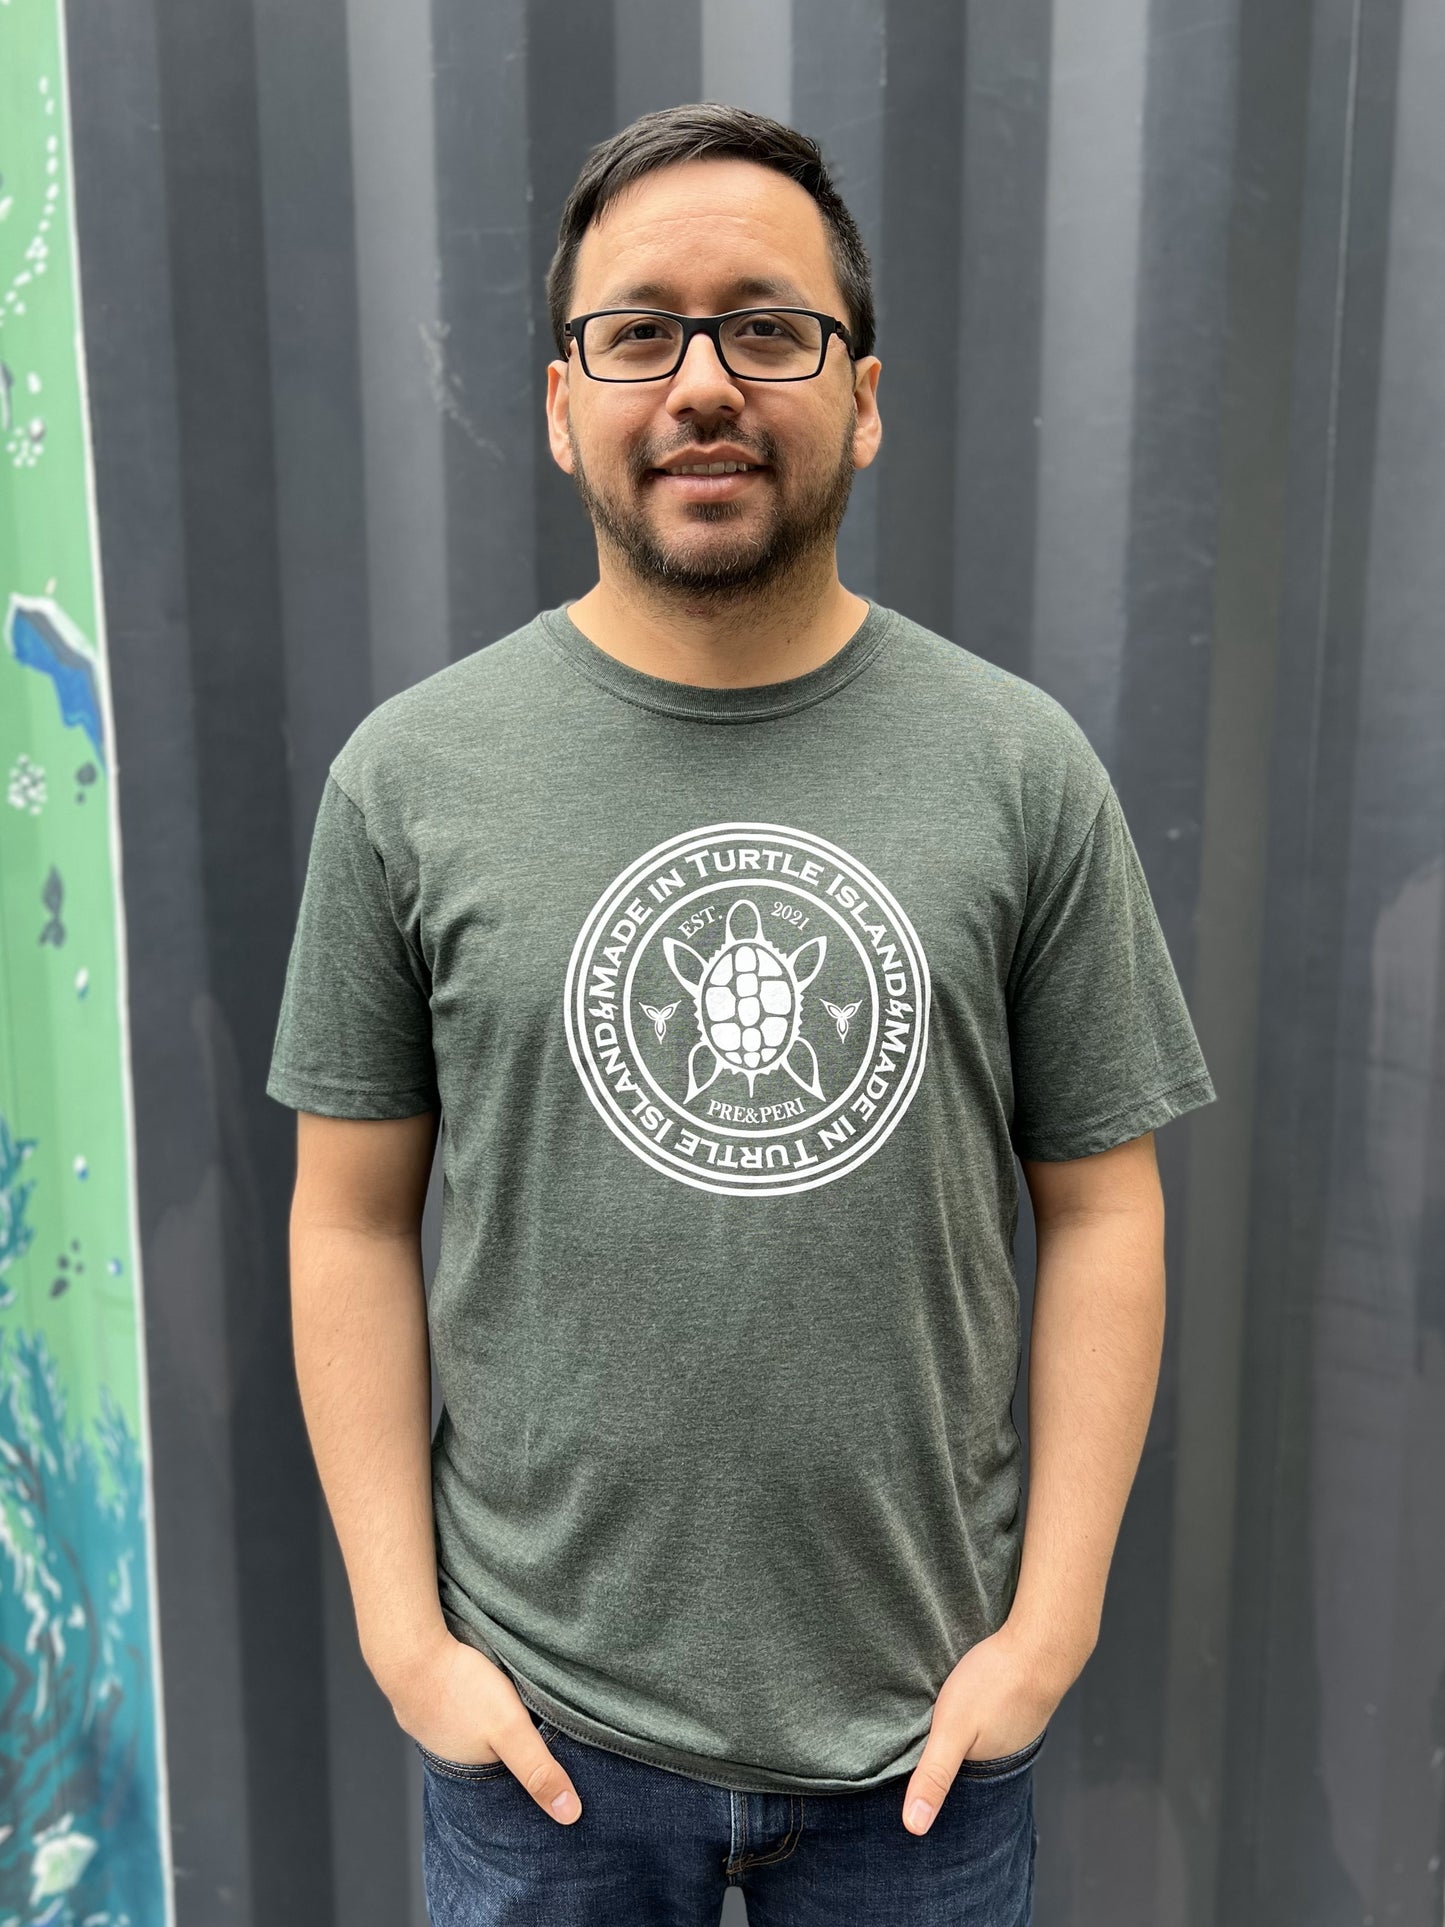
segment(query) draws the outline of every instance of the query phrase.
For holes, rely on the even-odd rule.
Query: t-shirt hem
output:
[[[571,1737],[633,1760],[731,1791],[843,1794],[866,1792],[912,1771],[924,1749],[927,1738],[918,1740],[910,1758],[881,1776],[863,1783],[826,1779],[807,1779],[781,1775],[766,1775],[760,1770],[746,1777],[720,1771],[714,1760],[654,1744],[624,1746],[610,1728],[598,1726],[517,1676],[514,1668],[509,1668],[520,1698],[537,1714]]]
[[[741,1769],[721,1765],[716,1760],[657,1742],[638,1741],[635,1736],[623,1735],[564,1704],[520,1674],[514,1662],[502,1659],[476,1628],[444,1606],[444,1616],[455,1635],[482,1651],[506,1673],[526,1706],[570,1737],[644,1764],[732,1791],[840,1794],[867,1792],[911,1772],[926,1747],[927,1733],[916,1740],[901,1759],[865,1781],[793,1776],[761,1768]]]
[[[433,1088],[419,1087],[403,1091],[361,1091],[351,1087],[334,1087],[318,1081],[271,1074],[265,1085],[266,1094],[289,1108],[321,1115],[360,1119],[396,1119],[441,1109],[437,1092]]]
[[[1097,1154],[1157,1128],[1194,1109],[1215,1101],[1217,1094],[1209,1074],[1202,1071],[1155,1094],[1076,1129],[1014,1142],[1016,1153],[1022,1160],[1061,1161]]]

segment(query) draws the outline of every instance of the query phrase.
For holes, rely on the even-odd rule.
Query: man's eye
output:
[[[749,317],[740,324],[740,338],[767,345],[799,344],[803,339],[800,329],[784,316],[771,314]]]

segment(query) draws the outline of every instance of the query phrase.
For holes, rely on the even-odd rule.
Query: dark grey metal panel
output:
[[[882,233],[885,30],[885,0],[793,0],[793,124],[820,144],[835,182],[861,232],[877,277],[880,270]],[[878,596],[878,490],[880,460],[867,469],[857,472],[837,542],[840,575],[856,593]],[[885,418],[891,415],[892,362],[885,347],[880,347],[879,407]]]
[[[1091,730],[1124,802],[1176,968],[1189,992],[1197,987],[1194,921],[1199,898],[1210,712],[1215,584],[1219,570],[1221,383],[1231,302],[1244,293],[1227,273],[1236,148],[1237,8],[1231,1],[1202,7],[1157,0],[1149,11],[1139,129],[1141,164],[1130,300],[1122,546],[1117,630],[1079,637],[1078,652],[1096,665],[1057,690]],[[1044,1874],[1045,1914],[1081,1923],[1175,1921],[1209,1917],[1207,1891],[1187,1859],[1188,1815],[1172,1806],[1163,1770],[1171,1739],[1167,1716],[1174,1635],[1176,1533],[1183,1529],[1175,1504],[1181,1465],[1178,1401],[1181,1377],[1191,1384],[1201,1362],[1183,1346],[1197,1297],[1216,1298],[1218,1280],[1200,1265],[1189,1233],[1200,1202],[1185,1161],[1208,1143],[1209,1130],[1164,1131],[1157,1147],[1170,1208],[1166,1245],[1172,1304],[1158,1402],[1118,1547],[1098,1648],[1065,1712],[1072,1784],[1050,1781],[1049,1807],[1086,1806],[1089,1819]],[[1288,120],[1285,96],[1274,103],[1282,146],[1301,126]],[[1267,653],[1249,667],[1250,684],[1267,673]],[[1250,336],[1242,352],[1253,363],[1263,344]],[[1217,1429],[1208,1427],[1207,1451],[1219,1445]]]
[[[1180,606],[1159,611],[1168,650],[1209,656],[1208,740],[1195,794],[1175,803],[1187,822],[1166,813],[1164,842],[1146,819],[1138,826],[1172,929],[1193,960],[1194,1007],[1222,1095],[1206,1127],[1190,1138],[1180,1172],[1187,1213],[1175,1246],[1179,1285],[1157,1431],[1171,1461],[1167,1678],[1161,1711],[1161,1786],[1177,1835],[1181,1877],[1197,1918],[1218,1919],[1221,1865],[1237,1846],[1223,1831],[1223,1788],[1233,1763],[1227,1747],[1226,1711],[1233,1658],[1229,1636],[1239,1493],[1252,1470],[1238,1452],[1252,1165],[1251,1121],[1260,1007],[1257,967],[1267,911],[1267,822],[1286,544],[1283,508],[1289,476],[1311,60],[1311,8],[1306,2],[1288,7],[1245,6],[1233,55],[1233,170],[1219,390],[1191,415],[1164,410],[1187,439],[1217,423],[1216,557],[1208,589],[1187,565],[1160,579],[1179,583]],[[1166,302],[1163,316],[1187,356],[1196,333]],[[1151,770],[1144,763],[1134,777],[1143,808],[1150,794]],[[1204,596],[1211,633],[1204,647],[1194,641]],[[1163,535],[1188,553],[1189,531],[1167,525]],[[1145,654],[1152,638],[1141,629],[1134,653]],[[1125,742],[1148,731],[1142,714]],[[1172,865],[1168,840],[1185,849]]]
[[[431,21],[425,14],[381,0],[346,0],[346,76],[352,135],[349,156],[356,270],[355,294],[361,377],[367,399],[362,421],[361,468],[366,516],[365,545],[359,560],[366,575],[371,618],[368,640],[374,698],[386,697],[419,673],[445,666],[447,656],[446,477],[443,443],[444,408],[439,404],[439,257],[436,134],[437,90]],[[268,184],[284,196],[290,182]]]
[[[304,1429],[292,1374],[283,1222],[265,1205],[285,1179],[287,1146],[257,1089],[264,1080],[276,1010],[267,977],[285,958],[283,921],[292,900],[287,867],[255,862],[257,849],[290,849],[289,779],[277,721],[286,701],[269,345],[252,9],[239,3],[198,10],[165,0],[156,8],[162,150],[165,162],[184,594],[197,864],[194,879],[205,937],[195,972],[165,1020],[175,1029],[177,1008],[202,1081],[191,1118],[175,1106],[160,1136],[201,1124],[212,1162],[205,1180],[213,1249],[202,1250],[225,1309],[214,1439],[231,1477],[234,1576],[250,1906],[257,1919],[331,1906],[330,1866],[315,1853],[311,1809],[324,1798],[328,1765],[324,1734],[315,1506]],[[132,976],[142,978],[169,934],[163,923],[128,928]],[[174,1182],[154,1166],[160,1140],[138,1131],[142,1184]],[[160,1591],[176,1578],[186,1522],[172,1518],[172,1555],[159,1569]],[[153,856],[127,831],[124,848],[143,878]],[[151,1235],[165,1244],[154,1193]],[[183,1445],[157,1439],[157,1456]],[[192,801],[171,793],[173,810]]]
[[[1015,0],[1009,7],[968,9],[959,288],[957,445],[954,520],[954,639],[1016,673],[1029,675],[1033,640],[1041,417],[1042,349],[1052,10],[1048,0]]]
[[[954,632],[952,545],[956,467],[957,354],[949,345],[940,346],[940,319],[955,312],[958,300],[965,36],[964,10],[949,0],[888,0],[881,249],[876,263],[880,341],[886,340],[891,381],[883,444],[875,464],[879,510],[878,596],[946,636]],[[884,408],[882,376],[878,404]]]
[[[528,12],[523,0],[499,0],[483,10],[464,0],[437,0],[433,8],[436,103],[436,178],[440,293],[433,400],[444,421],[446,564],[449,593],[448,658],[462,657],[530,619],[538,606],[534,492],[540,451],[535,430],[542,413],[535,372],[546,355],[544,306],[535,284],[526,90]]]
[[[792,120],[793,0],[701,0],[702,96],[705,100],[731,104],[786,122]]]
[[[1296,430],[1268,831],[1269,909],[1261,967],[1261,1074],[1254,1105],[1257,1186],[1247,1284],[1240,1460],[1254,1475],[1241,1480],[1234,1568],[1257,1577],[1235,1589],[1228,1702],[1228,1752],[1249,1762],[1249,1795],[1241,1778],[1225,1781],[1219,1907],[1250,1923],[1296,1916],[1328,1923],[1358,1920],[1378,1905],[1374,1878],[1357,1881],[1341,1858],[1323,1754],[1322,1618],[1335,1604],[1321,1591],[1315,1507],[1318,1399],[1330,1389],[1319,1375],[1315,1339],[1326,1304],[1325,1281],[1338,1265],[1354,1275],[1351,1293],[1369,1291],[1361,1252],[1334,1247],[1333,1198],[1360,1156],[1333,1121],[1341,1104],[1358,1116],[1364,987],[1352,978],[1348,925],[1360,764],[1359,717],[1368,643],[1365,592],[1370,550],[1399,59],[1400,8],[1339,5],[1317,9],[1296,361]],[[1369,1542],[1357,1534],[1348,1556],[1354,1572],[1366,1569]],[[1376,1505],[1398,1505],[1399,1493],[1377,1493]],[[1358,1442],[1358,1413],[1345,1423]]]
[[[356,213],[350,164],[351,118],[347,84],[347,33],[344,0],[317,0],[303,9],[267,0],[255,8],[257,161],[264,214],[259,298],[264,302],[270,369],[269,389],[253,389],[253,408],[274,435],[276,554],[287,700],[282,720],[288,758],[300,781],[293,795],[293,853],[299,866],[309,843],[307,817],[314,812],[339,716],[360,717],[371,704],[369,581],[366,570],[354,565],[366,548],[361,349],[357,295]]]
[[[615,96],[613,132],[645,113],[704,98],[700,0],[614,0],[615,42]]]
[[[553,253],[560,212],[588,150],[617,130],[612,107],[615,88],[613,21],[605,7],[578,7],[565,0],[527,0],[528,50],[526,81],[528,108],[528,163],[532,218],[530,264],[535,316],[532,438],[535,452],[534,537],[537,606],[551,607],[585,592],[595,577],[595,544],[571,479],[555,466],[548,446],[543,404],[546,362],[557,355],[546,319],[543,280]]]

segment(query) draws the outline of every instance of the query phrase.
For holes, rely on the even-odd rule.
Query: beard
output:
[[[768,464],[770,501],[764,516],[737,501],[691,504],[688,519],[703,525],[737,523],[731,540],[720,537],[690,543],[686,532],[660,537],[638,496],[652,486],[651,465],[628,460],[629,493],[625,500],[596,489],[588,478],[575,435],[568,423],[577,490],[598,538],[609,542],[639,582],[657,591],[718,604],[739,603],[783,581],[801,565],[831,551],[849,499],[855,473],[853,458],[857,414],[851,410],[836,461],[817,486],[796,504],[786,501],[772,437],[760,436],[759,460]]]

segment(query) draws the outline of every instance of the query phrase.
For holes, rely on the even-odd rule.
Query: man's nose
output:
[[[745,398],[722,364],[713,341],[706,334],[699,332],[690,341],[680,366],[674,375],[668,396],[668,407],[674,414],[690,408],[702,412],[722,406],[737,409],[742,406]]]

